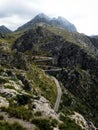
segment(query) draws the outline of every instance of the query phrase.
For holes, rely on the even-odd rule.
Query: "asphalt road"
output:
[[[58,95],[57,93],[57,98],[55,103],[54,110],[56,113],[58,111],[61,99],[62,94],[62,90],[58,80],[54,77],[53,78],[54,82],[55,81],[57,87]]]

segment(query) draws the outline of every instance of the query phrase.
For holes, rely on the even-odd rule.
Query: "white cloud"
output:
[[[15,29],[19,26],[31,19],[37,14],[42,12],[52,17],[56,16],[62,16],[64,17],[74,24],[77,28],[79,32],[89,34],[98,34],[97,26],[98,20],[98,0],[2,0],[4,1],[0,1],[0,24],[4,24],[8,27],[12,29]]]

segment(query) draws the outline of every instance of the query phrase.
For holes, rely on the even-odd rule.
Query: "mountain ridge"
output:
[[[18,31],[31,27],[35,24],[38,23],[42,23],[40,22],[44,23],[54,26],[62,27],[63,28],[69,31],[74,31],[72,32],[77,31],[74,25],[64,18],[59,16],[58,18],[50,18],[46,15],[42,13],[37,15],[34,17],[34,18],[22,26],[17,29],[16,31]]]

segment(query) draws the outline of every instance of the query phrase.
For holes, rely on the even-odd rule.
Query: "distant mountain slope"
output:
[[[43,23],[48,24],[54,26],[60,27],[66,29],[66,30],[74,32],[77,31],[74,25],[64,18],[60,17],[51,19],[52,18],[50,18],[44,14],[40,14],[36,16],[31,20],[22,26],[17,29],[16,31],[20,31],[25,29],[30,28],[34,25],[39,23]]]
[[[76,32],[77,31],[74,25],[68,21],[68,20],[64,18],[59,16],[56,20],[56,18],[54,18],[51,20],[51,24],[58,27],[61,27],[69,31]]]
[[[32,52],[36,51],[40,53],[40,52],[44,52],[42,51],[49,53],[47,54],[51,53],[50,54],[54,52],[56,53],[56,50],[58,53],[58,51],[62,46],[64,42],[65,44],[65,41],[68,41],[73,43],[79,46],[83,49],[89,54],[95,56],[98,54],[98,52],[97,47],[93,45],[91,38],[87,36],[76,32],[70,32],[61,28],[48,25],[49,24],[39,24],[37,25],[32,27],[32,29],[28,30],[20,37],[16,40],[13,46],[13,47],[18,49],[18,51],[24,52],[28,50],[31,50]]]
[[[98,49],[98,36],[93,36],[95,37],[89,37],[90,40],[94,46]]]
[[[58,50],[59,49],[60,49],[65,41],[65,39],[64,39],[60,36],[58,36],[54,34],[48,30],[42,27],[38,27],[40,26],[36,27],[32,29],[31,29],[24,33],[24,35],[23,35],[19,38],[17,39],[13,45],[13,49],[17,48],[16,49],[21,52],[25,52],[29,50],[30,51],[34,54],[35,53],[40,53],[38,54],[44,53],[50,55],[52,54],[52,56],[55,51],[55,54]]]
[[[98,35],[92,35],[94,36],[90,36],[93,38],[98,39]]]
[[[11,33],[12,31],[3,25],[1,26],[0,27],[0,33],[5,34]]]

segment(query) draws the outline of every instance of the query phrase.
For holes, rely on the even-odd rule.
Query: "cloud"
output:
[[[36,9],[34,4],[30,2],[32,1],[30,0],[27,1],[23,0],[19,1],[21,0],[4,0],[2,3],[0,0],[0,17],[6,17],[4,16],[9,17],[15,15],[20,15],[18,16],[22,15],[23,17],[26,16],[31,15],[35,9]]]
[[[23,24],[34,16],[39,12],[36,8],[37,4],[36,6],[36,3],[32,3],[32,0],[26,0],[28,1],[24,0],[19,1],[21,0],[4,0],[1,2],[0,0],[0,24],[4,24],[5,25],[11,29],[13,30],[17,28],[19,26]]]
[[[94,34],[94,33],[98,34],[97,28],[98,18],[98,0],[2,0],[4,1],[0,1],[0,24],[4,24],[8,27],[14,30],[15,29],[19,26],[25,23],[31,19],[37,14],[42,12],[50,16],[51,17],[63,16],[64,17],[74,24],[77,28],[79,32],[89,34]]]

